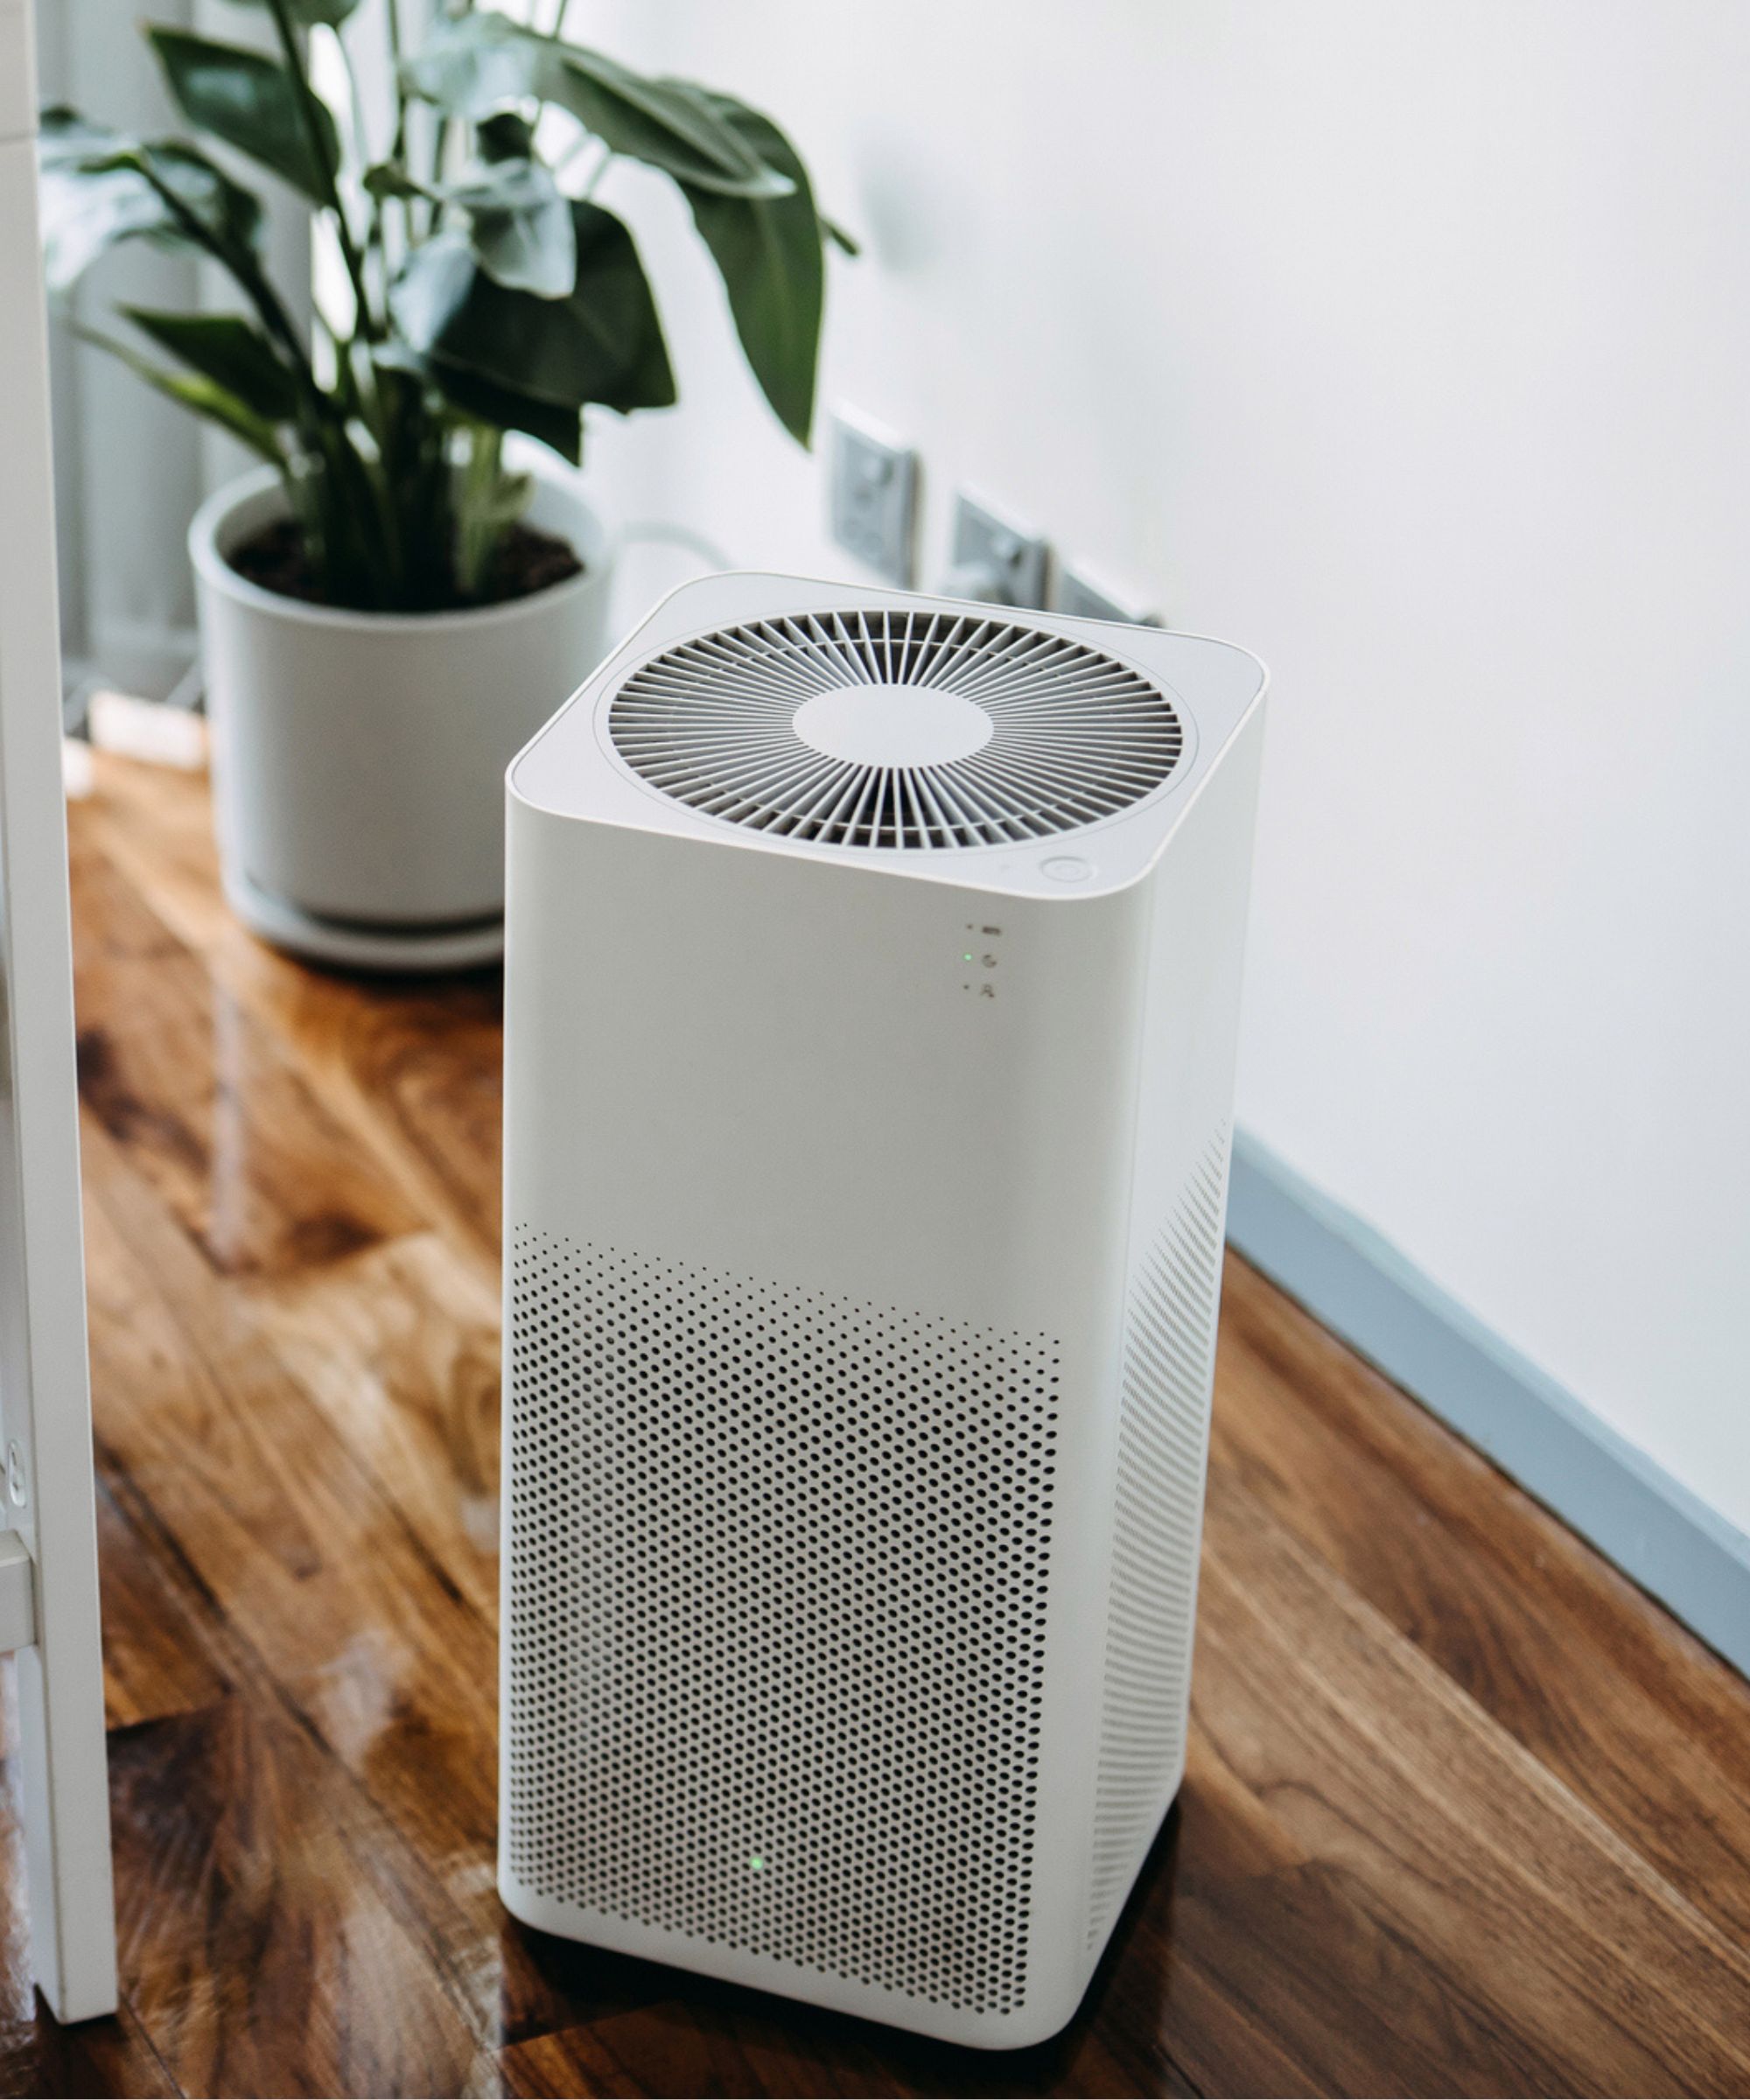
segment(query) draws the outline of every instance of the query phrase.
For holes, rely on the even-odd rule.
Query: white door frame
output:
[[[34,86],[29,0],[0,0],[0,1001],[5,1025],[0,1051],[0,1647],[16,1648],[32,1956],[38,1985],[57,2019],[72,2021],[114,2012],[117,1998],[81,1228],[45,312],[36,200]]]

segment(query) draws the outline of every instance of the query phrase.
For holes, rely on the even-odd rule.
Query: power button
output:
[[[1077,884],[1088,881],[1095,872],[1093,864],[1082,857],[1071,855],[1060,855],[1046,858],[1040,864],[1041,872],[1052,880],[1066,884]]]

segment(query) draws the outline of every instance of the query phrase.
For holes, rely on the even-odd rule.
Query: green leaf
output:
[[[402,164],[392,162],[373,164],[364,173],[361,183],[368,193],[377,198],[427,198],[435,194],[432,187],[419,182]]]
[[[369,170],[364,184],[372,195],[416,196],[458,206],[469,215],[472,250],[487,273],[500,284],[550,299],[568,296],[577,282],[577,251],[570,204],[561,194],[550,172],[537,160],[508,158],[483,162],[451,184],[420,184],[404,169],[387,163]]]
[[[168,312],[123,305],[121,312],[149,338],[270,424],[291,419],[298,409],[298,392],[291,373],[276,354],[263,334],[252,323],[235,314]]]
[[[396,322],[410,348],[444,369],[456,368],[501,388],[575,411],[592,402],[621,410],[671,405],[676,397],[673,375],[653,298],[631,234],[614,215],[584,201],[569,204],[577,249],[577,282],[567,298],[545,299],[501,285],[487,274],[460,234],[443,232],[415,248],[396,283],[391,299]]]
[[[39,139],[41,228],[47,283],[53,292],[64,294],[103,253],[120,242],[141,237],[167,247],[200,248],[197,229],[204,230],[209,243],[234,253],[254,248],[261,218],[260,203],[196,149],[178,142],[140,142],[88,123],[70,110],[58,108],[44,112]],[[176,200],[168,201],[151,177]],[[177,211],[178,204],[195,229]]]
[[[86,123],[68,109],[54,108],[43,112],[38,150],[39,209],[46,281],[52,292],[65,293],[108,248],[130,239],[144,237],[170,246],[188,241],[172,210],[132,159],[117,158],[130,151],[130,142]]]
[[[287,0],[287,10],[293,21],[300,26],[306,28],[320,25],[337,28],[348,18],[359,4],[359,0]],[[232,0],[233,4],[249,7],[259,12],[269,12],[268,0]]]
[[[648,163],[704,189],[749,198],[788,195],[788,175],[764,164],[735,130],[678,83],[649,80],[603,56],[533,32],[494,11],[483,10],[441,20],[402,73],[408,88],[451,115],[478,122],[531,97],[564,108],[612,150]]]
[[[465,474],[457,498],[458,549],[457,564],[458,581],[466,595],[476,595],[480,589],[486,571],[508,528],[522,520],[535,491],[534,477],[527,474],[508,474],[499,472],[482,480],[478,476]]]
[[[287,465],[276,428],[225,388],[206,376],[180,374],[159,367],[124,343],[97,330],[76,325],[75,334],[115,356],[157,391],[193,412],[221,426],[270,462],[283,468]]]
[[[821,232],[824,241],[830,242],[849,257],[855,258],[860,255],[860,246],[846,230],[822,214],[819,220]]]
[[[498,475],[486,495],[472,507],[478,522],[496,529],[517,522],[525,513],[536,488],[534,476],[525,473]]]
[[[509,105],[538,94],[550,40],[539,38],[496,12],[472,12],[459,17],[438,18],[428,32],[419,52],[403,62],[401,70],[404,87],[450,116],[479,121]]]
[[[564,407],[504,387],[460,367],[423,357],[403,344],[389,343],[375,350],[373,360],[379,366],[412,374],[433,388],[460,414],[502,430],[516,430],[536,438],[575,466],[580,464],[582,453],[582,419],[579,409]]]
[[[549,299],[567,297],[576,285],[578,259],[574,228],[568,200],[562,196],[550,172],[539,162],[507,160],[487,164],[449,186],[447,198],[470,215],[472,247],[483,267],[499,284]]]
[[[727,96],[693,88],[761,159],[790,177],[794,193],[778,200],[735,199],[683,182],[697,229],[710,249],[724,281],[734,320],[748,362],[770,405],[789,432],[806,446],[809,440],[816,383],[823,300],[822,234],[806,169],[788,140],[767,118]]]
[[[88,122],[66,104],[46,105],[40,110],[38,144],[39,165],[46,169],[75,166],[108,156],[127,142],[122,134]]]
[[[340,157],[332,116],[320,102],[314,103],[315,141],[305,126],[297,85],[283,65],[253,50],[217,43],[181,31],[152,25],[145,32],[162,66],[173,99],[188,121],[260,163],[319,205],[329,201]]]
[[[615,151],[644,161],[699,189],[735,198],[777,200],[791,194],[794,178],[752,149],[736,127],[726,122],[687,82],[643,79],[601,55],[575,47],[560,47],[564,92],[550,94]]]

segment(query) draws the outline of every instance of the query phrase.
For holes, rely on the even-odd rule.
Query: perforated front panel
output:
[[[1037,1816],[1040,1726],[1060,1397],[1059,1347],[1048,1337],[983,1330],[517,1228],[513,1236],[509,1418],[508,1852],[517,1878],[546,1898],[966,2012],[1010,2013],[1024,2003]]]
[[[1123,1364],[1114,1559],[1107,1641],[1105,1696],[1097,1784],[1089,1942],[1096,1944],[1110,1927],[1162,1811],[1166,1785],[1184,1755],[1222,1238],[1223,1194],[1228,1149],[1225,1124],[1190,1173],[1175,1210],[1152,1241],[1131,1279]]]

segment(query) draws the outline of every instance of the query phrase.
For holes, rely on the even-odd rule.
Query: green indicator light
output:
[[[963,962],[970,962],[974,959],[970,952],[963,953],[962,959]]]
[[[756,1854],[750,1857],[749,1864],[750,1868],[756,1872],[764,1871],[765,1862],[762,1855]]]

